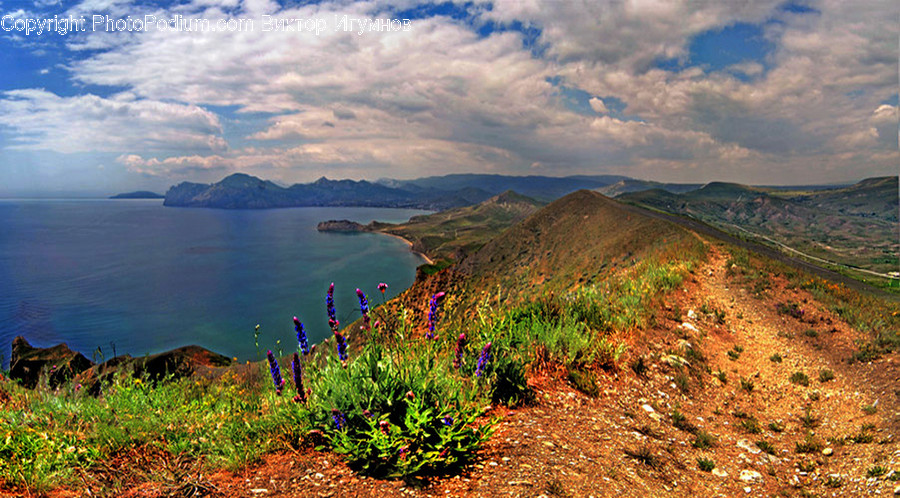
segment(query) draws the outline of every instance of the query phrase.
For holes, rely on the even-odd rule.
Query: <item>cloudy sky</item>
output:
[[[570,1],[506,0],[454,2],[399,1],[151,0],[1,0],[0,68],[0,196],[59,191],[110,192],[143,188],[161,191],[182,180],[213,182],[237,170],[288,184],[327,178],[407,178],[461,172],[553,175],[614,173],[652,180],[694,182],[722,180],[756,184],[830,183],[898,173],[898,41],[900,37],[900,1],[662,0]],[[77,32],[25,33],[26,21],[57,17],[85,18]],[[346,31],[343,16],[354,19],[409,19],[408,31]],[[209,30],[187,31],[190,25],[131,24],[117,32],[129,19],[208,21]],[[300,31],[271,31],[274,19],[285,20]],[[323,31],[309,31],[314,22],[290,23],[290,19],[317,20]],[[231,21],[232,30],[216,29],[220,21]]]

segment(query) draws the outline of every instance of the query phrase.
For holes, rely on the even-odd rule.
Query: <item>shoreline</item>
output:
[[[409,247],[410,252],[418,255],[425,260],[427,264],[433,265],[434,261],[425,254],[419,251],[413,250],[413,242],[401,236],[394,234],[382,231],[374,231],[371,233],[377,233],[393,237],[402,241],[406,243]]]

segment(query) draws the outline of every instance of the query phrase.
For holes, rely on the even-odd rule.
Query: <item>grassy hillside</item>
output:
[[[697,218],[732,233],[765,241],[769,238],[813,257],[883,273],[895,272],[900,268],[898,236],[898,191],[897,176],[865,180],[850,187],[811,191],[778,190],[723,183],[710,183],[697,190],[681,194],[652,190],[621,195],[620,200],[656,209]],[[871,275],[856,273],[857,278],[879,280]]]
[[[380,231],[400,236],[412,242],[414,250],[424,253],[433,260],[457,261],[481,248],[487,241],[539,209],[542,204],[535,200],[508,190],[477,205],[447,210],[433,214],[413,217],[406,223],[398,225],[379,227]]]

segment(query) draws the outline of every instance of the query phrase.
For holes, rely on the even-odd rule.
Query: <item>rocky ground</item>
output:
[[[597,391],[593,396],[578,390],[552,364],[529,379],[537,394],[533,404],[512,409],[496,406],[491,414],[500,417],[499,428],[473,465],[462,475],[409,481],[365,478],[352,472],[336,455],[310,449],[267,456],[261,463],[237,473],[202,474],[198,465],[191,478],[167,487],[149,482],[132,489],[131,496],[207,493],[231,496],[641,496],[864,496],[900,494],[900,358],[896,353],[869,363],[850,363],[855,341],[864,336],[782,278],[772,276],[769,290],[757,297],[726,271],[725,254],[714,247],[708,264],[694,272],[684,289],[667,296],[653,328],[630,335],[628,355],[617,370],[595,372]],[[796,303],[803,316],[778,311],[777,304]],[[698,459],[711,462],[714,468],[701,471]]]

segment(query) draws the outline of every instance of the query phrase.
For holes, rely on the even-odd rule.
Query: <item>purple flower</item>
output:
[[[434,339],[435,323],[437,319],[438,306],[440,302],[445,296],[445,292],[438,292],[432,296],[429,306],[428,319],[428,326],[429,330],[425,337],[429,339]]]
[[[377,285],[377,289],[383,294],[385,293],[388,287],[389,286],[385,283],[382,282]]]
[[[453,418],[450,416],[445,416],[447,417],[443,417],[442,420],[443,424],[447,426],[452,426],[453,422]]]
[[[336,317],[336,312],[334,304],[334,299],[333,295],[334,291],[334,283],[331,283],[328,290],[326,297],[326,306],[329,319],[329,326],[333,331],[337,330],[339,323]]]
[[[368,301],[364,293],[358,288],[355,290],[359,300],[361,313],[364,321],[364,327],[366,330],[370,329],[370,321],[369,314]]]
[[[303,325],[296,316],[292,318],[293,320],[298,341],[300,348],[304,355],[310,354],[310,345],[309,347],[307,336],[305,331]]]
[[[492,344],[491,342],[488,342],[483,348],[477,364],[476,372],[476,376],[480,377],[484,372],[485,369],[491,358],[490,351]]]
[[[347,422],[345,416],[339,411],[335,409],[332,409],[332,419],[337,429],[337,430],[341,430],[347,427]]]
[[[281,393],[285,382],[282,378],[277,360],[275,359],[274,355],[271,350],[267,350],[267,357],[269,364],[270,368],[270,372],[276,389],[276,392],[279,396]]]
[[[342,363],[346,362],[348,358],[347,351],[347,345],[345,337],[341,333],[334,329],[334,334],[336,342],[337,350],[340,359]]]
[[[463,355],[466,343],[466,337],[464,333],[461,333],[458,338],[456,343],[454,360],[453,362],[454,368],[458,369],[461,367]]]
[[[301,402],[305,401],[306,397],[303,387],[302,370],[299,356],[297,352],[294,352],[292,356],[292,368],[293,378],[296,388],[297,395],[293,398],[295,402]]]

